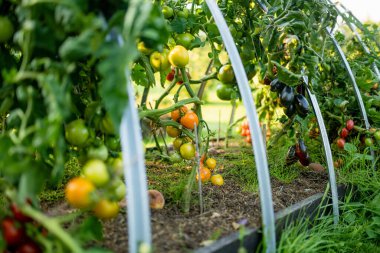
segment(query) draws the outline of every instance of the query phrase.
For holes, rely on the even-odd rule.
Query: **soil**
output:
[[[205,208],[204,212],[200,214],[198,205],[193,204],[188,214],[184,214],[178,205],[170,204],[166,205],[164,209],[151,211],[153,246],[155,252],[188,252],[192,250],[206,245],[222,237],[238,230],[240,225],[244,225],[248,227],[261,227],[261,218],[260,201],[258,193],[247,192],[232,179],[225,178],[225,184],[221,187],[216,187],[210,184],[204,185],[204,198]],[[275,211],[278,211],[304,199],[314,194],[324,191],[328,180],[327,174],[308,170],[302,170],[298,178],[290,183],[285,183],[275,179],[271,179],[272,193]],[[127,227],[126,214],[124,210],[114,219],[110,221],[104,222],[104,240],[100,245],[112,250],[117,253],[126,252],[128,248]],[[66,212],[71,208],[65,203],[61,202],[53,205],[50,203],[49,208],[46,212],[52,215]],[[162,169],[155,167],[155,163],[147,163],[148,170],[155,169]],[[159,168],[163,165],[157,164]]]

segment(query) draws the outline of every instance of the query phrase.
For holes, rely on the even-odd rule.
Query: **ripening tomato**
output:
[[[119,206],[117,202],[106,200],[108,199],[101,199],[95,206],[93,210],[95,216],[101,219],[110,219],[116,217],[119,211]]]
[[[174,138],[177,137],[181,134],[181,130],[173,126],[167,126],[166,129],[166,131],[169,136]]]
[[[173,67],[170,72],[167,74],[166,79],[166,80],[171,82],[172,81],[174,80],[175,74],[175,70]]]
[[[235,82],[235,77],[232,66],[229,64],[225,64],[227,65],[223,65],[219,70],[217,76],[220,81],[225,84],[231,84]]]
[[[179,151],[180,149],[180,147],[183,143],[183,138],[179,137],[177,138],[173,141],[173,146],[175,150]]]
[[[211,183],[214,185],[218,186],[222,186],[224,184],[224,180],[222,176],[223,175],[217,174],[216,174],[212,176],[211,179]]]
[[[213,158],[208,158],[205,163],[205,164],[212,172],[215,168],[217,163],[215,159]]]
[[[343,149],[344,149],[345,141],[345,139],[341,138],[340,137],[337,141],[337,144],[338,148]]]
[[[241,125],[242,128],[245,129],[249,129],[249,125],[248,120],[244,120]]]
[[[204,168],[200,168],[200,177],[202,182],[204,183],[210,180],[211,176],[211,170],[206,167],[202,167]],[[198,175],[196,175],[196,179],[198,182]]]
[[[170,52],[168,56],[169,61],[173,66],[181,68],[185,67],[188,64],[189,60],[189,56],[188,52],[186,48],[180,45],[176,45]]]
[[[169,51],[168,49],[164,49],[162,53],[161,53],[157,51],[153,52],[150,56],[150,63],[155,72],[159,71],[161,72],[166,70],[170,68],[170,64],[168,60],[168,55]]]
[[[65,190],[65,195],[68,202],[70,204],[74,207],[79,208],[88,208],[92,203],[91,198],[91,194],[95,191],[95,187],[93,183],[89,180],[85,178],[79,177],[78,177],[71,179],[67,184]]]
[[[176,42],[177,44],[182,46],[189,50],[190,46],[195,39],[195,38],[192,34],[188,33],[182,33],[184,34],[179,34],[176,38]]]
[[[66,125],[65,130],[65,137],[68,142],[73,145],[80,147],[84,145],[86,143],[90,133],[88,129],[85,125],[85,123],[83,119],[78,119],[73,121]]]
[[[195,126],[198,126],[199,122],[198,116],[197,116],[195,112],[191,111],[188,111],[182,118],[181,116],[180,122],[183,126],[189,129],[194,129]]]
[[[180,149],[180,153],[183,159],[190,160],[194,158],[196,150],[194,144],[190,142],[189,142],[181,145]]]
[[[1,26],[0,33],[0,42],[5,42],[12,38],[14,32],[14,28],[12,23],[9,19],[9,18],[4,16],[0,16],[0,28]]]
[[[95,186],[100,186],[104,185],[109,182],[110,178],[110,176],[108,172],[106,164],[101,160],[99,159],[90,159],[83,167],[83,175],[92,182]]]
[[[251,140],[251,135],[247,135],[245,139],[244,140],[245,142],[251,144],[252,138]]]
[[[185,106],[183,106],[179,109],[177,109],[171,112],[171,116],[172,120],[177,121],[188,111],[188,108]]]

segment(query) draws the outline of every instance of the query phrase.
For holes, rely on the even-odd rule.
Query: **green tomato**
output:
[[[109,114],[108,113],[101,119],[101,123],[100,128],[103,133],[113,135],[115,134],[115,129],[113,123]]]
[[[234,91],[234,89],[232,85],[224,84],[218,84],[216,90],[217,97],[222,100],[228,101],[231,100],[231,97]]]
[[[162,8],[162,12],[165,18],[165,19],[169,19],[169,18],[173,17],[174,13],[173,9],[171,7],[167,6],[163,6]]]
[[[108,151],[107,147],[103,144],[98,147],[90,147],[87,152],[87,158],[90,159],[96,159],[103,160],[103,161],[107,160],[108,156]]]
[[[376,131],[374,134],[374,138],[378,141],[380,141],[380,130]]]
[[[177,152],[173,152],[170,156],[170,162],[174,163],[178,163],[182,161],[182,159],[181,155]]]
[[[368,148],[369,147],[373,146],[373,139],[369,137],[365,138],[365,144]]]
[[[178,17],[181,17],[187,19],[189,15],[189,10],[185,8],[186,9],[181,10],[183,11],[178,11],[177,14]]]
[[[123,172],[124,167],[123,166],[123,162],[122,158],[118,157],[114,158],[111,158],[113,159],[109,161],[109,163],[112,169],[112,172],[119,176],[123,175],[124,170]]]
[[[73,121],[66,125],[65,130],[65,137],[68,142],[72,145],[76,146],[81,147],[85,145],[88,139],[89,135],[89,131],[87,127],[86,128],[85,123],[83,119],[78,119]]]
[[[108,172],[106,164],[101,160],[97,159],[92,159],[87,162],[83,167],[83,175],[95,185],[98,186],[102,186],[108,183],[110,179],[110,176]]]
[[[235,77],[232,66],[229,64],[227,64],[223,66],[219,69],[217,76],[220,81],[225,84],[230,84],[235,82]]]
[[[105,143],[108,148],[112,151],[120,151],[121,147],[121,144],[119,139],[113,136],[111,137],[112,136],[107,136],[105,140]]]
[[[196,150],[194,144],[190,142],[184,144],[182,144],[180,148],[180,153],[183,159],[190,160],[194,158]]]
[[[9,19],[9,18],[4,16],[0,16],[0,42],[5,42],[12,38],[12,37],[14,33],[14,29],[13,25]]]
[[[184,34],[179,34],[176,38],[176,43],[179,45],[181,45],[187,49],[191,48],[190,47],[190,46],[195,39],[195,38],[192,34],[188,33],[182,33]]]
[[[126,186],[123,181],[119,178],[116,178],[112,183],[112,190],[114,195],[115,195],[117,200],[120,201],[125,198],[126,194]]]

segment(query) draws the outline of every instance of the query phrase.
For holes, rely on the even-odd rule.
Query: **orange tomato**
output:
[[[181,134],[181,130],[175,127],[171,126],[167,126],[166,129],[166,131],[169,136],[174,138],[179,136]]]
[[[246,141],[244,142],[251,143],[251,139],[252,141],[251,136],[252,135],[249,135],[247,136],[246,137],[244,140]]]
[[[205,163],[208,168],[212,171],[215,169],[217,163],[215,159],[213,158],[208,158]]]
[[[198,127],[199,121],[198,117],[195,112],[191,111],[188,111],[182,118],[181,116],[180,122],[183,126],[189,129],[194,129],[194,123],[196,127],[197,125]]]
[[[93,210],[95,216],[101,219],[110,219],[116,217],[119,211],[119,207],[118,203],[114,201],[110,201],[106,199],[101,199],[96,205]]]
[[[171,112],[171,117],[174,121],[178,121],[188,110],[189,109],[185,106],[183,106],[179,109],[177,109]]]
[[[222,186],[224,184],[224,180],[222,176],[223,175],[217,174],[216,174],[212,176],[211,179],[211,183],[214,185],[218,186]]]
[[[91,197],[91,193],[95,191],[95,187],[91,181],[85,178],[79,177],[78,177],[71,179],[67,184],[65,190],[65,195],[67,200],[69,204],[76,208],[87,208],[92,204]]]
[[[211,170],[206,167],[202,167],[204,168],[200,168],[200,177],[202,182],[204,183],[210,180],[211,176]],[[198,175],[196,175],[196,179],[198,182]]]

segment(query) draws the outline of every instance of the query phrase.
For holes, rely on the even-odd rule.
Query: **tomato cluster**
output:
[[[237,132],[240,133],[241,136],[245,138],[244,139],[245,142],[250,144],[252,139],[251,136],[248,120],[246,118],[241,124],[239,128],[238,126]]]
[[[203,155],[200,162],[200,167],[199,176],[197,173],[196,178],[197,182],[199,179],[199,177],[203,184],[204,183],[211,181],[212,184],[216,186],[221,186],[224,184],[224,180],[221,174],[217,172],[216,165],[217,167],[217,161],[213,158],[207,158],[204,162],[205,157]]]
[[[28,216],[23,213],[20,209],[16,203],[11,203],[9,207],[11,214],[4,217],[1,221],[1,229],[3,238],[6,244],[6,248],[9,253],[13,252],[20,253],[38,253],[42,252],[42,248],[40,244],[35,240],[35,233],[39,233],[43,234],[44,230],[35,222]]]
[[[182,159],[190,160],[194,158],[196,150],[194,145],[191,139],[184,134],[181,129],[170,125],[166,127],[167,134],[171,137],[176,138],[173,143],[174,149],[180,153],[175,152],[171,154],[170,159],[173,162],[178,162]],[[198,126],[199,122],[198,116],[194,111],[190,110],[185,106],[184,106],[171,112],[171,118],[172,120],[181,124],[181,127],[191,130]]]
[[[311,162],[311,159],[307,151],[307,148],[303,140],[302,139],[298,139],[298,141],[296,144],[291,146],[288,150],[286,157],[286,162],[285,160],[286,165],[290,165],[298,161],[304,166],[308,166]]]
[[[219,70],[217,76],[218,79],[221,83],[218,84],[216,88],[216,93],[218,98],[222,100],[226,100],[227,101],[233,99],[234,97],[237,98],[239,94],[238,90],[238,86],[236,84],[235,76],[231,65],[229,64],[224,64]]]
[[[122,170],[122,162],[121,158],[113,158],[108,160],[107,164],[103,161],[99,159],[89,159],[84,165],[82,169],[82,176],[73,178],[67,183],[65,190],[66,199],[73,207],[85,210],[92,210],[95,216],[101,219],[109,219],[117,216],[119,209],[118,201],[122,200],[125,196],[126,192],[126,187],[121,178]]]
[[[350,119],[346,121],[345,127],[342,128],[340,132],[339,137],[336,141],[336,144],[339,149],[344,149],[345,144],[348,137],[350,133],[351,133],[353,129],[354,131],[355,123],[352,119]],[[363,144],[367,147],[371,147],[374,145],[375,141],[380,141],[380,130],[379,130],[375,128],[370,128],[367,134],[362,134],[360,139],[361,139],[362,144]],[[358,130],[362,130],[359,128],[358,126]]]

